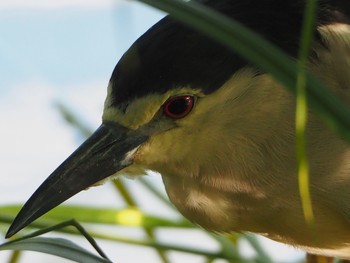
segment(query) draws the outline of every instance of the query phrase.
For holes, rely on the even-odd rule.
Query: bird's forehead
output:
[[[166,17],[149,30],[135,42],[119,61],[115,68],[111,77],[111,96],[113,105],[119,105],[124,102],[153,93],[164,93],[171,89],[189,86],[193,88],[199,88],[208,94],[218,88],[236,71],[246,65],[245,61],[238,57],[226,48],[207,37],[175,21],[171,17]]]
[[[112,85],[110,84],[108,88],[108,94],[106,99],[105,104],[104,110],[102,118],[104,122],[115,122],[131,129],[137,129],[141,126],[151,121],[160,109],[165,101],[171,97],[177,95],[182,95],[188,94],[196,96],[201,96],[203,95],[200,89],[193,89],[189,87],[181,87],[172,89],[167,91],[163,93],[154,93],[148,94],[142,97],[133,99],[133,100],[128,102],[122,103],[121,107],[112,103],[112,99],[111,95],[112,91]]]

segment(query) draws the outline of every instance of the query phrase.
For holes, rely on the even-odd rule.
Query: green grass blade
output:
[[[18,263],[21,255],[22,253],[19,251],[13,251],[11,254],[10,259],[9,257],[8,263]]]
[[[267,254],[260,244],[261,243],[257,240],[256,235],[248,233],[244,234],[246,235],[242,235],[242,236],[252,247],[258,255],[259,261],[260,262],[267,262],[272,263],[274,262],[271,257]]]
[[[89,235],[94,238],[95,238],[128,244],[132,245],[143,246],[164,251],[174,251],[202,256],[212,259],[217,259],[219,258],[229,260],[229,262],[244,263],[258,263],[262,262],[259,258],[259,252],[257,258],[253,260],[247,260],[239,254],[237,249],[228,239],[223,236],[217,236],[217,240],[221,240],[220,244],[226,244],[225,248],[217,252],[212,252],[204,249],[179,245],[173,244],[165,244],[167,243],[148,239],[145,240],[141,239],[133,239],[126,237],[120,236],[113,234],[113,235],[108,232],[94,230],[96,231],[89,231]],[[81,236],[81,232],[77,231],[77,229],[69,228],[57,228],[57,225],[51,226],[57,223],[57,220],[45,220],[44,218],[41,218],[26,228],[39,228],[40,230],[27,235],[23,238],[33,237],[37,237],[40,233],[40,235],[49,231],[55,231],[68,234]],[[17,211],[18,207],[11,207],[8,209]],[[0,217],[0,222],[3,222],[2,217]],[[65,223],[58,222],[61,225]],[[0,210],[3,211],[2,207],[0,207]],[[8,223],[7,219],[5,222]]]
[[[139,180],[144,187],[156,197],[164,204],[170,208],[176,211],[178,211],[171,203],[165,194],[161,191],[155,187],[156,186],[147,180],[147,179],[140,177]]]
[[[122,179],[117,179],[119,180],[113,180],[112,182],[114,186],[116,191],[121,195],[124,201],[129,207],[133,207],[137,208],[138,206],[137,202],[133,195],[129,190],[127,186]],[[143,229],[150,240],[156,240],[156,236],[154,233],[153,229],[147,228],[148,227],[143,227]],[[156,250],[160,258],[163,263],[170,263],[164,251],[157,249],[159,250]]]
[[[184,219],[171,219],[148,215],[144,213],[140,210],[135,208],[117,209],[88,207],[84,206],[62,205],[52,210],[40,218],[35,221],[43,223],[47,222],[52,224],[74,218],[77,221],[83,223],[106,224],[119,225],[123,226],[151,228],[160,227],[173,227],[188,228],[194,226]],[[1,213],[0,216],[3,218],[13,219],[20,209],[21,205],[8,205],[4,206],[0,206]]]
[[[68,240],[60,238],[51,238],[35,237],[37,238],[26,239],[17,241],[13,241],[0,245],[0,250],[26,250],[35,251],[58,256],[64,258],[72,260],[77,262],[92,263],[102,263],[111,262],[106,259],[101,258],[95,255],[81,247]]]
[[[298,172],[299,194],[300,192],[302,206],[305,220],[310,226],[314,226],[314,217],[311,198],[310,187],[309,168],[306,147],[306,131],[308,116],[308,99],[306,93],[306,63],[307,65],[310,50],[313,39],[315,22],[315,15],[317,4],[317,0],[308,0],[306,3],[300,47],[297,66],[298,68],[297,76],[296,113],[296,148]]]

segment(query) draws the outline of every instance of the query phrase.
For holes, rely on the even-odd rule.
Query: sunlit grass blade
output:
[[[263,262],[273,262],[272,258],[268,255],[262,247],[260,243],[257,239],[256,235],[248,233],[242,236],[252,247],[256,252],[259,256],[259,260],[260,260]]]
[[[173,205],[171,204],[169,200],[164,193],[164,192],[159,191],[155,186],[146,179],[144,178],[139,178],[139,180],[145,188],[149,191],[156,197],[164,204],[168,206],[170,208],[177,211]]]
[[[109,261],[108,257],[106,255],[99,246],[94,239],[83,227],[83,226],[73,219],[69,220],[57,223],[58,224],[47,226],[49,227],[42,228],[36,231],[16,239],[12,239],[12,240],[2,245],[8,245],[14,243],[18,243],[27,240],[31,240],[40,236],[47,233],[54,231],[60,231],[63,229],[67,229],[68,227],[72,227],[81,235],[85,237],[85,238],[101,257],[108,260],[109,263]]]
[[[125,184],[121,179],[117,180],[113,180],[113,184],[116,190],[122,197],[124,201],[129,207],[133,207],[137,208],[138,206],[136,200]],[[152,240],[156,240],[156,237],[152,228],[143,227],[143,229],[148,237]],[[167,256],[164,252],[164,251],[158,249],[157,252],[160,258],[163,263],[169,263],[168,257]]]
[[[73,218],[77,221],[83,223],[105,224],[135,227],[155,228],[158,227],[175,227],[188,228],[194,226],[185,219],[171,219],[148,215],[136,208],[114,209],[103,207],[91,207],[68,205],[62,205],[55,208],[37,220],[37,222],[50,222],[53,224]],[[22,205],[9,206],[1,206],[1,215],[10,218],[15,216]]]
[[[69,259],[74,260],[78,262],[111,262],[95,241],[92,236],[88,234],[85,230],[79,223],[74,220],[68,220],[49,227],[38,230],[29,234],[0,245],[0,250],[28,250],[41,252],[58,256]],[[69,227],[69,226],[73,227],[85,238],[101,257],[97,256],[94,254],[68,240],[60,238],[43,238],[38,236],[54,231],[57,231]]]
[[[7,263],[15,263],[19,262],[20,257],[22,253],[20,252],[22,251],[13,251],[11,254],[9,259]]]
[[[88,126],[84,124],[64,103],[58,102],[55,104],[61,115],[67,123],[68,124],[75,127],[82,135],[85,138],[89,137],[92,133],[92,130],[87,127]]]
[[[317,4],[317,0],[308,0],[306,3],[301,40],[298,58],[297,69],[297,83],[296,106],[296,148],[298,172],[299,193],[300,193],[303,212],[306,221],[312,228],[314,225],[314,219],[310,188],[310,180],[309,167],[306,146],[306,132],[308,116],[308,100],[306,92],[306,67],[313,39],[315,23],[315,15]]]
[[[89,231],[88,237],[86,232],[82,234],[87,238],[90,243],[94,242],[91,237],[112,241],[119,242],[126,244],[148,247],[164,251],[174,251],[202,256],[213,259],[217,259],[220,258],[239,263],[250,263],[261,262],[258,260],[247,260],[239,255],[233,251],[229,253],[224,253],[221,251],[217,252],[199,248],[173,244],[167,244],[165,241],[161,242],[153,240],[147,239],[134,239],[126,237],[119,236],[114,234],[110,234],[110,230],[106,233],[98,231]],[[32,238],[48,232],[54,231],[81,236],[82,232],[72,228],[64,228],[60,226],[64,225],[65,226],[72,221],[75,222],[74,220],[68,221],[55,225],[49,227],[45,227],[45,224],[38,222],[31,224],[31,226],[35,225],[41,229],[32,233],[16,240],[16,242],[23,240],[32,240]],[[92,246],[100,253],[100,250],[96,244]],[[8,249],[12,249],[12,247],[5,246],[4,250]]]
[[[213,234],[210,235],[217,240],[221,244],[221,248],[219,252],[210,252],[200,249],[192,248],[176,245],[170,245],[152,240],[138,240],[122,237],[115,235],[109,235],[103,232],[89,231],[90,235],[97,238],[120,242],[134,245],[149,246],[156,249],[176,251],[201,255],[213,258],[219,258],[241,260],[238,262],[243,262],[234,244],[226,237]],[[81,223],[95,223],[99,225],[108,224],[116,225],[114,220],[116,213],[118,214],[119,210],[98,209],[82,208],[71,206],[61,206],[56,208],[29,226],[27,227],[29,228],[33,227],[43,229],[47,228],[53,224],[67,219],[67,215],[81,219]],[[143,225],[158,227],[190,227],[194,228],[196,227],[186,221],[177,225],[172,221],[161,222],[158,220]],[[4,206],[0,208],[3,214],[9,219],[16,214],[20,207],[21,206]],[[128,216],[119,222],[119,225],[126,226],[137,226],[141,225],[134,220],[129,221]],[[79,234],[79,232],[68,229],[56,229],[55,231],[72,234]],[[257,259],[261,258],[260,249],[257,253]],[[10,220],[5,222],[12,222]],[[254,260],[250,262],[255,262]]]

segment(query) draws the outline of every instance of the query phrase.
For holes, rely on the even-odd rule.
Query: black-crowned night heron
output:
[[[314,115],[310,113],[307,131],[307,149],[310,166],[311,191],[316,227],[319,231],[316,239],[303,214],[298,187],[295,146],[295,97],[269,75],[247,62],[224,46],[169,17],[165,17],[136,41],[120,60],[111,77],[101,125],[62,165],[57,168],[32,196],[17,216],[8,233],[9,237],[46,212],[80,191],[108,177],[121,175],[140,176],[150,169],[159,172],[162,176],[169,198],[182,214],[193,222],[209,230],[221,232],[248,231],[261,234],[272,239],[299,247],[311,253],[350,259],[350,149],[348,144],[328,128]],[[350,106],[350,48],[349,1],[320,0],[317,15],[317,29],[308,68]],[[305,0],[202,0],[204,4],[235,19],[263,36],[293,57],[298,53]]]

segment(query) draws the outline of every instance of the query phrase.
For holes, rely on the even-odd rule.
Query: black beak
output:
[[[25,204],[14,220],[7,233],[6,238],[10,237],[32,222],[36,219],[74,195],[101,180],[132,164],[133,160],[129,153],[147,140],[148,136],[136,131],[130,130],[115,123],[104,123],[69,157],[47,178]]]

